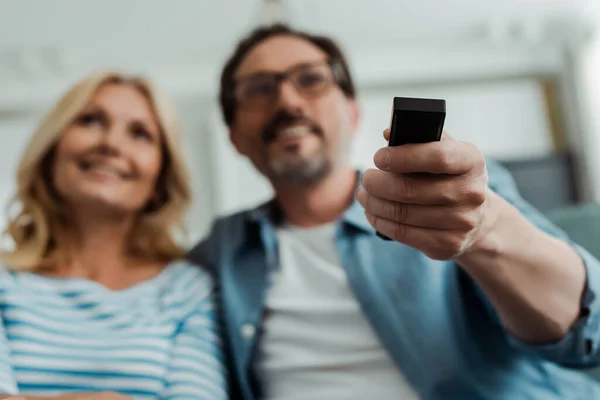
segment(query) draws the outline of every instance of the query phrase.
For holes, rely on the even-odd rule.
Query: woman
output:
[[[190,198],[189,180],[180,153],[180,136],[174,109],[165,96],[145,80],[109,73],[92,76],[79,83],[65,95],[42,122],[25,151],[18,169],[18,186],[15,203],[20,209],[10,219],[7,232],[14,246],[2,255],[4,265],[0,270],[0,393],[72,399],[83,398],[103,398],[216,399],[225,398],[225,375],[213,308],[213,287],[208,275],[183,259],[184,252],[174,238]]]

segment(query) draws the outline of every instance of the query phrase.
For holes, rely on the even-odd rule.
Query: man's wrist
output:
[[[477,260],[488,260],[497,257],[502,254],[509,244],[515,240],[514,235],[522,232],[515,232],[521,228],[523,216],[514,207],[501,197],[494,192],[490,190],[484,206],[483,217],[480,227],[468,247],[455,259],[460,266],[467,266],[477,262]]]

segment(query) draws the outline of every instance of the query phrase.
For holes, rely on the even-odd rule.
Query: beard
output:
[[[283,181],[290,183],[307,184],[315,183],[320,181],[324,178],[331,172],[333,163],[322,150],[319,153],[309,158],[298,155],[294,157],[283,157],[279,159],[269,160],[268,165],[268,175],[273,179]]]
[[[263,145],[263,158],[266,169],[266,176],[270,179],[287,183],[306,184],[316,183],[328,175],[333,168],[333,163],[327,153],[327,145],[324,139],[323,130],[317,123],[300,113],[291,113],[286,110],[280,110],[266,126],[261,137]],[[317,153],[310,156],[301,155],[299,147],[293,145],[286,149],[286,153],[276,158],[271,158],[269,151],[270,144],[278,139],[278,132],[283,129],[298,124],[302,124],[308,127],[311,133],[320,139],[321,145]]]

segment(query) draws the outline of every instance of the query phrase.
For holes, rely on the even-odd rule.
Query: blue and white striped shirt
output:
[[[138,399],[226,399],[226,380],[218,328],[215,322],[213,284],[209,276],[199,268],[184,261],[178,261],[171,264],[156,277],[121,291],[113,291],[95,282],[82,279],[56,279],[25,272],[15,273],[0,267],[0,393],[51,396],[69,392],[115,391]]]

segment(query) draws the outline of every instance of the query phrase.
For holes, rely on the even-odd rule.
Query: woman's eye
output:
[[[89,114],[84,114],[78,118],[78,124],[85,126],[89,126],[93,124],[100,123],[101,119],[99,115],[92,113],[87,113]]]
[[[133,137],[137,139],[142,139],[150,141],[152,140],[152,136],[145,128],[141,127],[133,127],[132,132]]]

